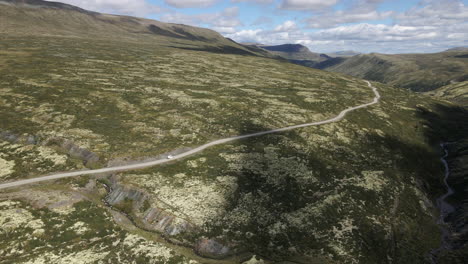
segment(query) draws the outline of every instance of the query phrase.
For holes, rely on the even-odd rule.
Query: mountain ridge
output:
[[[126,41],[151,43],[156,42],[167,45],[172,45],[181,48],[200,50],[208,50],[214,52],[223,52],[241,54],[247,54],[259,56],[271,56],[263,51],[239,44],[232,40],[226,38],[214,30],[180,24],[166,23],[155,20],[128,16],[107,14],[90,11],[68,4],[38,0],[0,0],[0,6],[4,23],[0,23],[0,33],[7,35],[61,36],[87,38],[91,36],[102,39],[111,39],[117,41]]]
[[[351,57],[332,65],[327,65],[321,68],[328,71],[338,72],[351,75],[357,77],[381,82],[409,89],[415,91],[430,91],[451,83],[453,81],[463,81],[468,79],[468,53],[465,51],[447,51],[443,52],[426,54],[382,54],[378,53],[362,54]]]
[[[314,68],[318,68],[316,65],[331,58],[327,55],[322,53],[316,53],[311,51],[305,46],[301,44],[288,44],[274,45],[254,44],[250,44],[249,47],[256,47],[267,51],[277,57],[287,60],[292,63],[309,67]]]
[[[99,12],[91,11],[72,5],[64,3],[41,0],[0,0],[0,4],[17,5],[29,6],[34,7],[42,8],[59,9],[76,11],[89,14],[100,14]]]

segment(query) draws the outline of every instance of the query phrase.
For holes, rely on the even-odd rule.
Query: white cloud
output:
[[[394,25],[390,26],[382,24],[358,24],[347,26],[340,26],[335,28],[317,31],[314,35],[320,37],[320,39],[332,39],[355,40],[365,40],[369,41],[373,40],[377,42],[382,40],[387,41],[417,40],[430,39],[440,36],[434,27],[418,27]]]
[[[238,16],[239,12],[239,7],[229,7],[225,9],[222,12],[223,15],[229,17],[233,17]]]
[[[277,26],[275,29],[275,31],[279,32],[283,32],[292,31],[297,29],[297,26],[295,22],[293,21],[287,20],[289,21],[286,21],[282,24]]]
[[[299,43],[308,46],[311,50],[323,52],[344,49],[356,49],[362,52],[385,52],[389,53],[408,52],[427,52],[438,51],[455,46],[465,46],[468,33],[468,9],[461,1],[453,0],[424,0],[415,7],[403,13],[397,13],[393,11],[378,11],[377,6],[384,0],[356,0],[349,3],[345,11],[335,11],[327,9],[316,12],[314,16],[303,21],[306,26],[319,29],[313,33],[301,31],[299,25],[291,21],[287,21],[271,30],[264,30],[248,31],[249,34],[231,34],[232,38],[248,38],[252,41],[268,44]],[[362,23],[369,21],[377,21],[390,18],[394,20],[394,25],[382,24]],[[304,9],[307,7],[299,5],[305,1],[297,1],[294,9]]]
[[[145,0],[50,0],[48,1],[60,2],[70,4],[87,10],[100,12],[104,13],[121,14],[125,15],[144,16],[151,14],[158,13],[164,10],[160,7],[150,3]]]
[[[456,40],[459,39],[468,39],[468,33],[451,33],[447,35],[447,38]]]
[[[258,17],[251,25],[254,26],[269,24],[273,22],[273,19],[269,17],[263,16]]]
[[[418,26],[426,25],[443,26],[452,25],[456,23],[466,23],[468,20],[468,7],[460,1],[452,0],[437,0],[433,1],[424,1],[427,3],[421,7],[416,7],[396,16],[395,19],[400,24]]]
[[[466,46],[466,42],[468,29],[468,25],[454,25],[442,28],[435,26],[409,26],[360,23],[360,24],[348,25],[325,29],[310,33],[301,31],[297,28],[291,28],[291,31],[280,32],[273,30],[246,30],[226,35],[239,42],[253,42],[265,44],[275,45],[287,43],[298,43],[308,46],[312,51],[319,52],[328,52],[340,50],[349,50],[351,49],[362,52],[376,52],[391,53],[414,52],[435,52],[456,46]]]
[[[338,0],[283,0],[280,6],[281,9],[294,10],[316,10],[325,8],[333,6],[337,4]]]
[[[383,0],[358,0],[342,1],[345,7],[344,11],[336,11],[330,8],[340,0],[323,1],[313,0],[230,0],[231,3],[246,2],[261,4],[268,4],[279,3],[277,8],[301,11],[308,11],[312,16],[305,20],[294,20],[294,16],[287,16],[283,23],[274,25],[272,17],[276,13],[266,13],[253,22],[250,27],[244,27],[239,17],[239,13],[243,10],[236,6],[210,13],[187,14],[179,11],[167,11],[161,14],[161,8],[151,3],[147,0],[58,0],[86,9],[99,12],[140,16],[145,16],[158,13],[162,21],[180,23],[211,28],[239,42],[254,42],[268,44],[298,43],[308,46],[311,50],[321,52],[349,49],[353,49],[363,52],[422,52],[437,51],[456,46],[467,46],[468,33],[468,8],[461,0],[423,0],[414,7],[404,12],[399,13],[392,11],[379,11],[378,6]],[[188,7],[192,6],[201,7],[213,4],[220,0],[163,0],[177,7]],[[393,19],[393,24],[374,24],[384,19]],[[311,27],[319,30],[312,32],[302,31],[303,27]],[[293,14],[289,11],[281,14]],[[259,24],[262,29],[258,29]]]
[[[344,10],[339,10],[335,11],[331,10],[327,10],[313,15],[313,16],[306,20],[308,27],[315,28],[328,28],[337,26],[342,24],[349,23],[372,21],[380,20],[385,19],[390,17],[395,13],[392,11],[378,11],[377,9],[379,4],[385,0],[356,0],[349,3]]]
[[[307,21],[308,26],[312,28],[324,28],[333,27],[341,24],[358,22],[371,21],[379,20],[387,18],[393,15],[393,11],[382,12],[378,12],[374,10],[370,11],[357,10],[353,12],[346,12],[341,10],[333,13],[325,14],[320,16],[316,16],[309,19]]]
[[[327,41],[344,41],[345,44],[351,47],[358,47],[363,52],[385,52],[389,53],[408,52],[422,52],[439,51],[454,46],[464,46],[465,38],[453,38],[456,37],[464,37],[458,34],[464,32],[452,27],[441,28],[434,26],[412,26],[373,24],[355,24],[357,25],[342,26],[330,29],[321,30],[310,35],[310,39],[315,39]]]
[[[221,33],[232,33],[236,31],[235,28],[242,25],[241,21],[238,18],[238,14],[239,10],[238,7],[229,7],[219,12],[213,13],[209,13],[190,15],[177,12],[169,13],[166,14],[161,17],[161,21],[166,22],[186,24],[188,25],[207,26]]]
[[[276,0],[231,0],[232,3],[249,2],[261,4],[269,4],[274,2]]]
[[[217,26],[210,28],[222,34],[231,34],[236,32],[236,28],[234,27],[215,27]]]
[[[243,30],[230,34],[227,35],[228,37],[233,39],[237,41],[238,42],[246,42],[263,43],[262,39],[261,41],[261,36],[262,30],[258,29],[250,29],[248,30]]]
[[[207,7],[212,5],[216,3],[219,0],[163,0],[169,5],[179,8],[184,8],[203,7]]]
[[[274,44],[295,43],[299,40],[306,39],[305,34],[298,29],[294,21],[286,21],[278,26],[273,30],[251,29],[247,30],[242,30],[235,33],[227,34],[227,37],[231,38],[239,42],[252,42],[266,44]]]

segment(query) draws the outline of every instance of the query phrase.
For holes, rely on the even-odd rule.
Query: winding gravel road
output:
[[[207,148],[213,146],[226,143],[232,141],[246,138],[281,132],[304,127],[321,125],[339,121],[343,119],[347,113],[362,108],[378,103],[381,97],[376,88],[372,86],[370,82],[366,81],[368,85],[374,92],[375,96],[372,102],[353,107],[348,108],[342,111],[335,117],[322,121],[297,125],[276,129],[232,137],[216,140],[182,153],[174,155],[172,159],[161,159],[152,161],[148,161],[134,164],[120,166],[89,170],[74,171],[74,172],[59,173],[51,175],[28,179],[21,180],[0,184],[0,189],[22,186],[28,184],[64,178],[84,175],[106,173],[123,171],[146,168],[180,159],[202,151]]]

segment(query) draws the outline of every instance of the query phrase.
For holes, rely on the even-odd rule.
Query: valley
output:
[[[325,71],[291,63],[285,57],[262,48],[237,43],[212,30],[133,17],[102,14],[63,4],[34,0],[0,0],[0,169],[0,263],[233,263],[254,264],[277,263],[462,263],[467,251],[466,198],[465,194],[468,123],[464,89],[465,59],[456,57],[465,51],[451,51],[434,55],[444,63],[428,68],[419,54],[401,62],[415,74],[406,78],[393,56],[363,54],[340,59],[350,72],[340,72],[340,63]],[[442,199],[455,210],[444,216],[436,202],[447,193],[448,185],[455,193]],[[438,220],[443,218],[448,235],[442,238]],[[384,62],[375,67],[371,55],[392,63]],[[360,72],[363,68],[377,70],[378,75]],[[424,76],[432,71],[441,73],[432,79]],[[456,142],[441,147],[440,142]]]

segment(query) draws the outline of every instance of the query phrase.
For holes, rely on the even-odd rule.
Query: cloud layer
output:
[[[404,12],[388,11],[378,11],[377,7],[383,0],[368,0],[366,1],[355,1],[348,9],[344,10],[317,12],[299,23],[292,21],[287,21],[274,27],[270,30],[252,28],[238,31],[227,36],[239,42],[251,42],[268,44],[299,43],[307,46],[312,50],[322,52],[351,49],[363,52],[403,53],[412,52],[434,52],[457,46],[468,46],[468,8],[461,1],[449,0],[425,0],[414,7]],[[376,23],[373,21],[379,21],[392,19],[392,23]]]
[[[283,0],[281,6],[282,9],[293,10],[315,10],[333,6],[337,4],[338,0],[325,0],[327,1],[319,0]]]
[[[80,7],[88,10],[106,13],[119,14],[131,15],[136,16],[147,16],[147,15],[161,12],[163,9],[159,6],[152,4],[145,0],[49,0],[49,1],[66,3]]]
[[[385,52],[389,53],[410,52],[426,52],[437,51],[456,46],[468,46],[468,7],[460,0],[406,0],[412,7],[401,8],[393,0],[223,0],[61,0],[67,3],[91,10],[109,13],[151,17],[167,22],[180,23],[211,28],[239,42],[253,42],[267,44],[300,43],[306,45],[312,50],[320,52],[352,49],[362,52]]]
[[[216,3],[219,0],[164,0],[168,5],[179,8],[184,8],[203,7],[207,7],[212,5]]]

